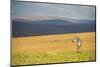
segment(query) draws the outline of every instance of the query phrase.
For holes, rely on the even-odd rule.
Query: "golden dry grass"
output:
[[[17,65],[23,64],[21,65],[26,64],[39,64],[52,63],[67,62],[83,61],[88,61],[95,60],[95,32],[84,32],[86,33],[81,33],[65,34],[49,35],[42,36],[38,36],[24,37],[12,38],[12,63],[15,64],[19,64]],[[83,45],[81,49],[79,50],[84,53],[80,54],[77,54],[76,51],[76,44],[71,42],[70,40],[64,40],[67,39],[73,39],[73,37],[74,37],[76,36],[82,39],[83,43]],[[60,40],[61,41],[56,41],[56,40]],[[79,56],[80,58],[80,59],[78,58]],[[68,58],[67,59],[67,60],[64,59]],[[79,55],[78,57],[76,56]],[[74,59],[71,59],[72,58]]]

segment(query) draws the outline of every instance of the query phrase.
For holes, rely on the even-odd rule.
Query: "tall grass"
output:
[[[79,53],[73,52],[44,52],[46,53],[42,52],[27,54],[23,53],[25,54],[19,54],[13,55],[13,62],[12,60],[13,64],[23,65],[26,64],[39,64],[54,63],[69,62],[73,62],[88,61],[94,61],[95,59],[95,52],[93,51],[84,51]]]
[[[96,60],[95,57],[95,32],[87,32],[83,33],[69,34],[50,35],[46,36],[39,36],[25,37],[13,38],[12,41],[12,64],[15,65],[19,65],[34,64],[40,64],[53,63],[72,62],[88,61],[92,61]],[[67,39],[72,38],[75,36],[80,37],[82,40],[82,44],[83,44],[82,48],[81,48],[79,53],[76,52],[76,44],[71,42],[72,41],[67,41],[64,39],[69,38]],[[62,40],[60,41],[54,41],[56,40]],[[51,42],[52,41],[54,42]]]

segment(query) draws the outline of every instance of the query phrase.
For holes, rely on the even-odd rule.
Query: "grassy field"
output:
[[[84,32],[86,33],[81,33],[65,34],[50,35],[40,36],[36,36],[26,37],[22,37],[12,38],[12,64],[14,65],[18,65],[33,64],[40,64],[53,63],[72,62],[87,61],[94,61],[95,59],[95,32]],[[73,43],[69,40],[64,40],[67,39],[73,39],[73,37],[74,37],[76,36],[82,39],[83,43],[83,45],[81,49],[80,48],[80,53],[76,53],[76,43]],[[56,41],[57,40],[59,41]]]

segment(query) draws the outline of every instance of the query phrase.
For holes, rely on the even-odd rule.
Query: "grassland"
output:
[[[12,38],[12,64],[14,65],[18,65],[33,64],[39,64],[52,63],[73,62],[88,61],[94,61],[95,59],[95,32],[84,32],[86,33],[81,33],[65,34],[49,35],[42,36],[38,36],[24,37]],[[80,53],[76,53],[76,44],[71,42],[70,40],[64,40],[67,39],[73,39],[73,37],[74,37],[76,36],[82,39],[83,43],[83,45],[81,49],[80,48]],[[59,41],[56,41],[57,40]]]

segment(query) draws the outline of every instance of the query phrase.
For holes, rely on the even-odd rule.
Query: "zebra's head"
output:
[[[78,37],[74,37],[72,40],[73,44],[75,42],[79,42],[81,39]]]

